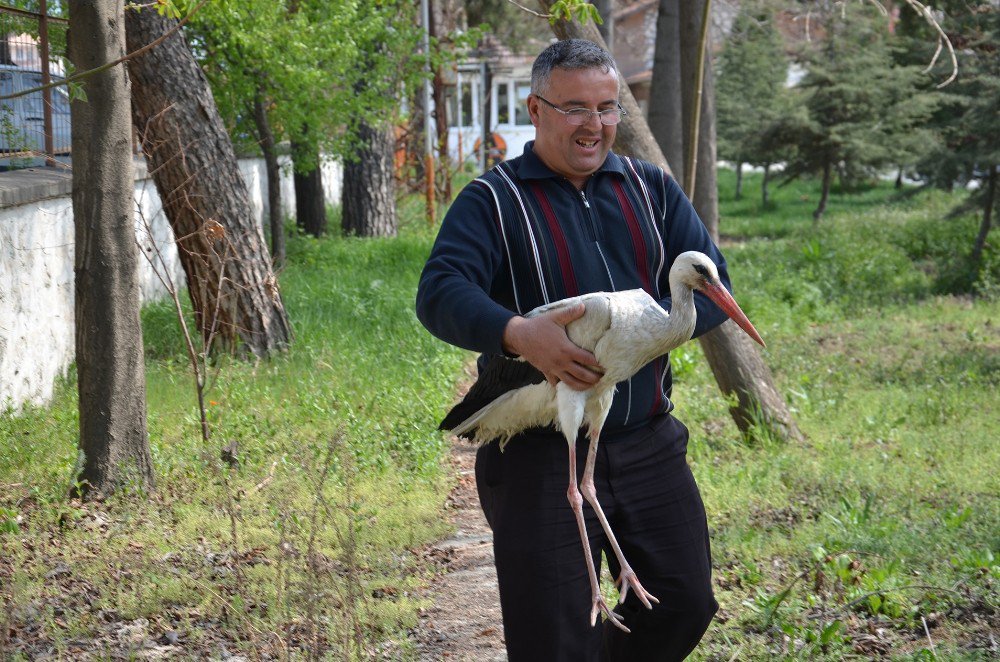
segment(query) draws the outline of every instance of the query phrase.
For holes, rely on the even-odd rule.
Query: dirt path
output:
[[[454,535],[435,544],[429,553],[446,567],[446,572],[436,579],[428,589],[433,605],[421,614],[419,624],[409,637],[420,661],[454,660],[484,662],[506,660],[492,545],[492,536],[479,505],[474,476],[475,447],[468,443],[455,441],[452,450],[452,463],[458,476],[457,484],[449,498],[450,515],[455,527]]]

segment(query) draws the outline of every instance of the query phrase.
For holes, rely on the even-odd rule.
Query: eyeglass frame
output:
[[[616,108],[597,111],[592,111],[586,108],[580,107],[569,110],[563,110],[540,95],[535,92],[534,96],[564,116],[568,124],[575,126],[583,126],[587,124],[593,115],[597,115],[602,126],[615,126],[621,122],[621,120],[628,116],[627,111],[621,106],[620,102],[616,102]],[[584,114],[576,111],[583,111],[587,112],[586,119],[579,124],[573,124],[570,119],[575,116],[582,116]],[[619,121],[611,124],[608,124],[603,121],[603,117],[612,117],[611,113],[618,113]]]

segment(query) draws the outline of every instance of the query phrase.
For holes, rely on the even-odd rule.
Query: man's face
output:
[[[567,118],[532,94],[527,99],[529,114],[536,129],[534,151],[551,170],[564,176],[581,189],[588,177],[602,165],[615,139],[617,125],[605,126],[595,114],[582,126],[574,126],[568,123]],[[546,89],[538,91],[544,98],[562,110],[577,108],[599,111],[617,108],[619,88],[616,74],[599,68],[569,70],[556,68],[552,71]]]

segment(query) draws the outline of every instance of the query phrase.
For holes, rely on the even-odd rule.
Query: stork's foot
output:
[[[629,566],[625,566],[615,583],[619,587],[620,593],[620,601],[624,602],[630,589],[634,592],[637,597],[647,609],[652,609],[652,603],[659,604],[659,600],[649,592],[644,589],[633,570]]]
[[[625,632],[630,634],[630,629],[623,624],[622,620],[622,616],[616,613],[609,608],[601,593],[596,593],[593,598],[591,617],[591,626],[596,625],[598,613],[603,613],[613,625]]]

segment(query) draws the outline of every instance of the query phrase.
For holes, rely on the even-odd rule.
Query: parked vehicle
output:
[[[0,153],[45,152],[44,112],[43,94],[40,90],[26,95],[0,101]],[[70,131],[70,107],[68,94],[63,86],[51,88],[53,146],[55,154],[68,154],[71,148]],[[0,97],[42,86],[42,72],[9,65],[0,65]],[[61,80],[56,75],[51,80]]]

